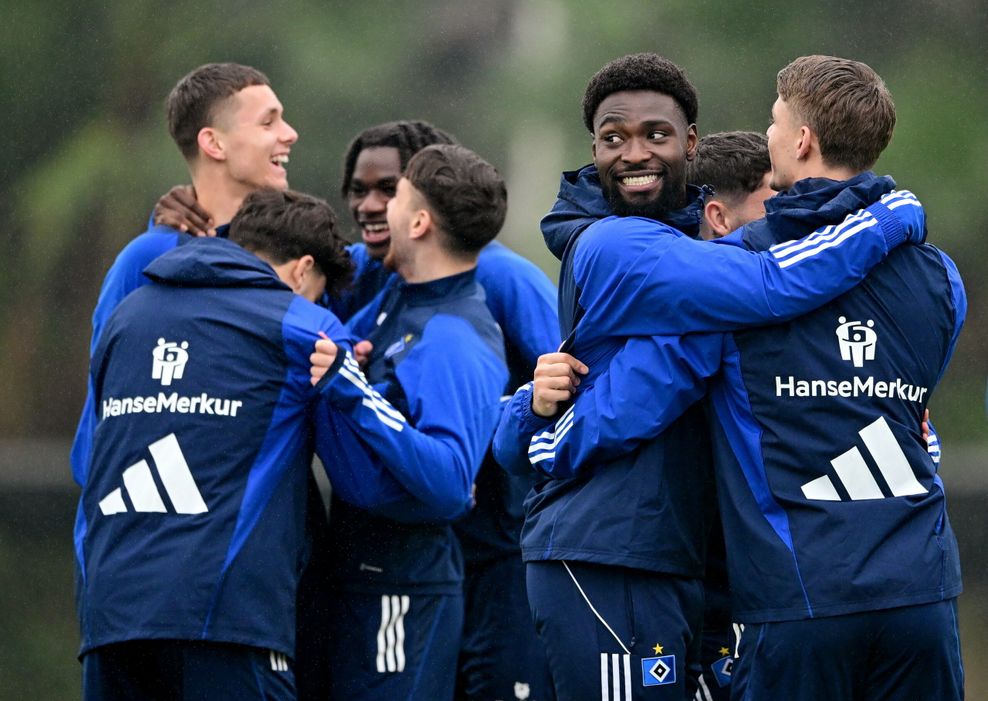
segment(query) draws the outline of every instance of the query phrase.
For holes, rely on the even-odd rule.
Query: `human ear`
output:
[[[696,124],[690,124],[687,129],[686,138],[687,142],[686,151],[686,160],[691,161],[695,158],[698,144],[698,138]]]
[[[204,127],[199,132],[197,136],[197,140],[199,148],[202,152],[213,160],[222,161],[226,160],[226,155],[221,136],[215,128],[211,127]]]
[[[732,231],[728,222],[726,207],[723,203],[715,199],[711,199],[706,202],[704,206],[704,217],[711,230],[718,238],[726,235]]]
[[[412,217],[409,235],[409,238],[414,239],[420,238],[425,235],[434,223],[431,213],[428,209],[424,208],[415,211]]]
[[[802,160],[806,159],[810,154],[813,137],[813,133],[808,126],[804,125],[800,127],[799,136],[796,146],[796,155],[797,159]]]

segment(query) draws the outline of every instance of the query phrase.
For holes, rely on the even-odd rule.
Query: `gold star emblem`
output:
[[[730,652],[729,648],[725,647],[721,647],[718,652],[722,655],[726,655],[725,656],[730,654]]]
[[[653,648],[655,654],[661,654],[663,651],[663,646],[657,643]]]

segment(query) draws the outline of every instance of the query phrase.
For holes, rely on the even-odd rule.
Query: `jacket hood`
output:
[[[552,209],[541,221],[541,228],[546,245],[555,256],[561,260],[566,249],[585,229],[596,221],[613,215],[602,189],[598,173],[595,166],[591,164],[574,171],[567,171],[562,174],[557,200]],[[690,204],[682,209],[671,212],[660,221],[690,236],[697,236],[702,215],[705,190],[694,186],[688,186],[687,193]]]
[[[869,171],[848,180],[838,181],[825,178],[809,178],[798,181],[788,190],[784,191],[765,201],[766,218],[745,225],[743,239],[748,246],[756,250],[763,250],[778,243],[800,238],[823,226],[841,222],[847,215],[870,205],[895,188],[895,181],[889,176],[879,176]]]
[[[144,269],[144,274],[154,281],[162,284],[189,287],[259,287],[291,290],[277,276],[271,266],[237,244],[223,238],[195,238],[158,257]]]

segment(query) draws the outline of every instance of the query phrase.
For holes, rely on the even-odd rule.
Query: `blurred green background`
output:
[[[867,62],[883,76],[897,101],[898,123],[893,141],[876,167],[916,193],[927,206],[930,240],[955,257],[966,283],[971,310],[950,370],[931,405],[945,447],[943,473],[962,550],[967,590],[960,602],[969,698],[988,698],[987,634],[988,586],[983,548],[988,544],[985,393],[988,328],[982,302],[988,288],[985,230],[988,219],[988,53],[981,45],[988,30],[988,3],[976,0],[845,2],[634,1],[612,3],[557,0],[421,0],[417,2],[202,2],[3,0],[0,25],[0,129],[11,153],[0,175],[0,213],[8,252],[0,269],[0,679],[0,698],[78,698],[77,632],[73,605],[71,530],[75,497],[67,463],[68,443],[84,397],[91,310],[103,275],[118,250],[144,227],[156,197],[188,175],[166,131],[162,101],[173,84],[193,67],[209,61],[239,61],[265,70],[300,135],[289,165],[292,187],[328,198],[351,226],[338,194],[343,149],[359,129],[388,119],[423,118],[445,128],[496,165],[508,180],[510,211],[502,240],[555,274],[556,266],[542,244],[537,221],[553,202],[560,172],[589,162],[589,137],[582,126],[580,101],[587,79],[607,60],[634,51],[653,50],[684,66],[700,93],[699,132],[766,128],[778,70],[798,55],[824,52]]]

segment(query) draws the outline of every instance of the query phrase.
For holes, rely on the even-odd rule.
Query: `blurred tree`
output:
[[[14,166],[0,173],[0,212],[7,224],[8,262],[0,276],[0,343],[6,360],[0,367],[0,433],[8,435],[68,434],[83,396],[90,316],[101,276],[120,247],[142,229],[157,195],[188,176],[165,130],[162,101],[175,81],[194,66],[210,60],[236,60],[266,70],[301,136],[290,165],[293,186],[327,197],[338,207],[341,154],[351,136],[368,124],[396,118],[423,118],[437,123],[497,164],[508,177],[511,208],[503,239],[555,274],[555,263],[542,244],[537,221],[553,200],[560,170],[578,167],[591,158],[579,106],[586,79],[609,58],[635,51],[656,50],[685,66],[701,94],[700,132],[765,128],[777,70],[801,53],[831,53],[867,61],[885,77],[898,103],[897,135],[877,167],[917,193],[928,206],[931,238],[958,258],[972,302],[967,329],[934,411],[946,440],[976,439],[983,435],[982,391],[986,364],[978,349],[988,342],[988,326],[978,312],[985,287],[984,244],[976,226],[988,213],[988,202],[976,195],[988,177],[988,133],[978,127],[988,109],[988,55],[977,47],[988,13],[984,2],[838,2],[802,7],[775,0],[754,5],[711,1],[608,4],[551,0],[489,2],[446,0],[412,3],[297,2],[274,5],[246,0],[209,3],[39,1],[11,6],[0,29],[0,84],[7,108],[2,118]]]

